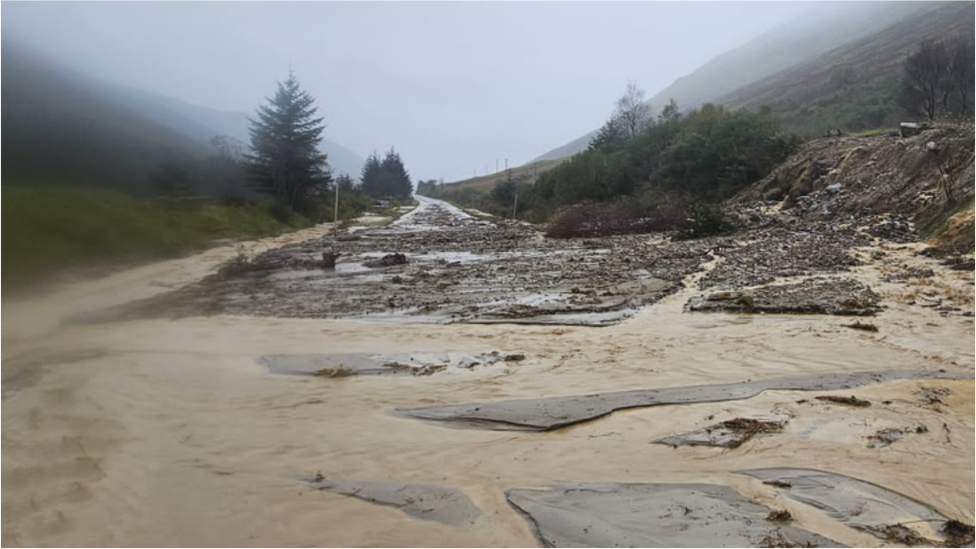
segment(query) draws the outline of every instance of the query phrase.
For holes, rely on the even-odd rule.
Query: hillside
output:
[[[762,106],[769,106],[781,113],[788,127],[808,134],[819,135],[828,129],[858,130],[896,123],[899,115],[894,104],[904,60],[919,44],[927,40],[963,36],[973,40],[975,11],[973,2],[934,3],[915,13],[912,17],[840,47],[835,48],[810,60],[743,87],[718,99],[723,104],[736,108],[756,109]]]
[[[128,87],[105,85],[106,94],[138,113],[194,139],[206,142],[216,135],[225,135],[237,139],[243,143],[249,143],[249,114],[239,112],[223,111],[200,106],[160,94]],[[338,143],[324,138],[319,148],[328,155],[330,165],[335,173],[343,172],[359,177],[364,161],[363,157]]]
[[[173,158],[193,159],[204,151],[201,143],[129,110],[99,93],[95,81],[4,42],[2,61],[3,92],[2,111],[2,154],[6,164],[5,183],[24,181],[58,182],[70,180],[73,184],[98,186],[137,192],[145,191],[148,181],[148,173],[165,160]]]
[[[911,27],[917,18],[952,3],[898,2],[874,2],[855,4],[842,3],[840,8],[829,3],[815,8],[807,14],[774,29],[740,46],[710,60],[688,75],[680,78],[648,100],[651,105],[663,105],[673,98],[682,109],[694,108],[706,102],[715,102],[730,105],[734,103],[724,99],[739,89],[807,62],[839,46],[852,43],[899,24]],[[573,154],[585,149],[596,130],[540,156],[537,160],[557,158]]]
[[[2,75],[5,80],[2,108],[2,154],[7,162],[6,183],[42,182],[94,186],[139,194],[147,192],[150,175],[163,163],[173,161],[191,164],[210,153],[209,139],[221,133],[248,142],[248,115],[205,108],[161,95],[103,82],[12,42],[3,40]],[[357,154],[333,142],[324,141],[322,146],[334,170],[358,175],[363,161]]]

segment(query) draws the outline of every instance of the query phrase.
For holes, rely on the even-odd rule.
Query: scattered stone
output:
[[[653,443],[668,445],[674,448],[681,446],[711,446],[732,449],[736,448],[757,435],[781,431],[785,422],[767,421],[748,418],[735,418],[698,430],[683,434],[666,437],[652,441]]]
[[[393,410],[394,414],[417,419],[443,422],[450,426],[499,430],[540,431],[554,430],[609,415],[616,410],[643,407],[738,400],[751,398],[767,390],[833,391],[903,379],[972,379],[971,374],[961,373],[914,371],[879,371],[871,372],[809,375],[734,383],[626,391],[609,393],[521,400],[499,401]]]
[[[878,431],[874,434],[867,437],[868,439],[867,448],[881,448],[889,446],[901,438],[906,433],[902,429],[892,428],[886,428]]]
[[[791,513],[787,510],[773,510],[767,515],[766,520],[772,522],[792,522],[792,517]]]
[[[775,536],[790,546],[815,547],[836,547],[837,542],[790,525],[772,525],[765,520],[771,510],[726,486],[706,484],[649,484],[593,483],[589,484],[556,484],[545,490],[514,489],[506,492],[509,503],[526,516],[542,545],[550,547],[745,547],[761,545],[764,539]]]
[[[854,323],[850,324],[842,325],[845,327],[858,330],[872,332],[877,332],[879,331],[877,326],[873,324],[867,323],[863,323],[859,321],[855,321]]]
[[[945,543],[946,547],[961,547],[972,546],[974,542],[974,526],[954,519],[949,519],[942,527],[941,532],[945,537]]]
[[[920,406],[940,412],[942,412],[946,403],[943,399],[951,394],[951,390],[946,387],[928,387],[923,385],[914,394],[920,400]]]
[[[373,260],[364,262],[365,267],[378,268],[408,264],[408,260],[405,254],[399,253],[394,253],[392,254],[388,254],[377,260]]]
[[[855,407],[868,407],[872,404],[868,401],[852,396],[847,397],[831,395],[824,395],[815,397],[818,400],[829,402],[834,404],[838,404]]]
[[[452,352],[448,353],[399,353],[384,355],[365,353],[276,355],[265,355],[257,361],[274,373],[289,375],[303,375],[333,378],[370,375],[401,375],[428,376],[445,370],[450,367],[462,369],[468,369],[477,365],[490,365],[503,361],[505,356],[497,351],[477,353]]]
[[[351,496],[368,502],[395,507],[407,514],[416,518],[438,522],[454,526],[464,526],[473,524],[482,512],[463,492],[455,488],[428,484],[407,483],[392,481],[365,481],[346,479],[327,479],[320,474],[306,482],[315,489]]]
[[[334,251],[322,251],[322,260],[321,267],[325,269],[334,269],[340,254]]]

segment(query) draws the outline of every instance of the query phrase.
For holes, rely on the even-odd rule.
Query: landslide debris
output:
[[[861,316],[873,315],[880,311],[880,297],[864,284],[851,278],[814,278],[796,284],[776,285],[766,285],[747,291],[722,291],[691,298],[686,305],[687,311],[704,312],[781,313],[846,315]]]

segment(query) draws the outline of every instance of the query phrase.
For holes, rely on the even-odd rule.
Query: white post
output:
[[[338,226],[339,222],[338,218],[339,200],[339,185],[337,181],[335,184],[336,189],[335,192],[334,217],[334,235],[338,235]]]

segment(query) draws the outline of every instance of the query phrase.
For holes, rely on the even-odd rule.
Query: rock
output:
[[[931,152],[937,152],[939,149],[938,145],[933,141],[930,141],[926,143],[926,149]]]
[[[826,189],[829,193],[834,194],[838,193],[841,191],[842,185],[839,183],[834,183],[827,186]]]
[[[364,263],[367,267],[376,268],[408,264],[408,260],[405,254],[399,253],[394,253],[392,254],[388,254],[377,260],[368,261]]]
[[[900,133],[901,137],[910,137],[918,134],[921,130],[920,124],[912,122],[902,122],[900,125]]]
[[[325,269],[334,269],[337,261],[340,254],[334,251],[328,250],[330,251],[322,251],[322,262],[321,266]]]

